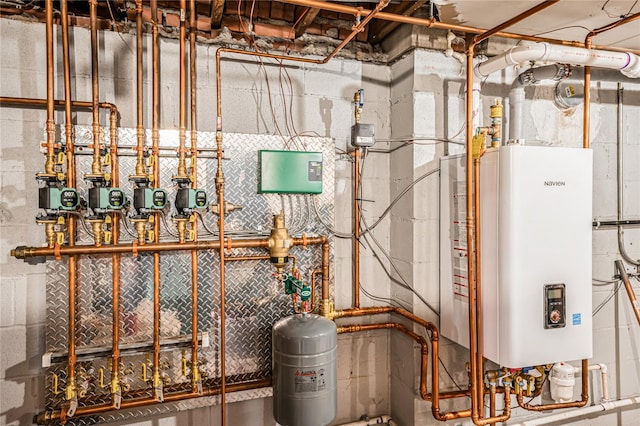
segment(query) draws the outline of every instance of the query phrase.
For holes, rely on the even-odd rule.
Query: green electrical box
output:
[[[292,151],[259,150],[258,193],[322,194],[322,176],[323,158],[321,152]]]

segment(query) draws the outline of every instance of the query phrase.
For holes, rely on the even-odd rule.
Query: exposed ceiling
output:
[[[313,37],[327,37],[331,39],[343,39],[349,33],[354,22],[353,15],[289,4],[281,1],[260,0],[197,0],[198,28],[201,36],[212,38],[218,37],[225,27],[233,37],[250,41],[254,38],[265,37],[282,41],[272,43],[275,48],[286,44],[288,48],[303,49],[308,43],[318,43]],[[563,0],[509,28],[509,32],[582,42],[589,31],[612,23],[628,15],[640,13],[640,2],[635,0]],[[541,0],[464,0],[433,0],[437,7],[432,7],[428,0],[408,1],[404,0],[392,0],[384,11],[389,13],[409,15],[429,18],[432,13],[443,22],[489,29],[538,4]],[[135,0],[99,0],[100,28],[127,31],[135,17]],[[594,37],[594,44],[640,50],[640,19]],[[26,16],[30,19],[44,20],[44,0],[0,0],[0,16]],[[355,38],[362,44],[377,45],[398,27],[398,23],[375,19]],[[177,0],[166,1],[158,0],[162,15],[161,23],[169,33],[179,26],[179,4]],[[84,0],[69,0],[72,25],[88,25],[88,2]],[[373,9],[378,0],[363,1],[334,1],[328,2],[369,9]],[[143,4],[146,11],[146,20],[150,17],[148,0],[144,0]],[[55,7],[59,8],[59,1],[54,1]]]
[[[624,16],[640,12],[640,2],[633,0],[563,0],[558,3],[509,28],[509,32],[531,35],[541,35],[545,37],[582,42],[589,31],[612,23]],[[539,0],[483,1],[472,1],[436,0],[442,22],[458,23],[473,27],[490,28],[515,16],[539,3]],[[599,35],[592,41],[599,45],[615,46],[636,50],[640,49],[640,19]]]

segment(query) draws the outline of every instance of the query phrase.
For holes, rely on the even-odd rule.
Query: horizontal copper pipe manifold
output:
[[[202,397],[220,395],[220,386],[213,386],[204,388],[202,396],[192,391],[184,391],[173,393],[169,393],[164,396],[164,402],[172,402]],[[262,378],[254,381],[228,384],[225,392],[237,392],[268,387],[272,384],[271,378]],[[42,425],[61,422],[65,422],[67,418],[65,410],[55,410],[40,413],[34,417],[34,423]],[[100,405],[86,406],[78,407],[73,418],[104,413],[115,410],[112,404],[102,404]],[[122,401],[121,405],[121,409],[132,409],[147,406],[159,402],[153,397],[142,398]]]
[[[217,250],[221,247],[229,249],[240,248],[268,248],[268,238],[264,239],[244,239],[234,240],[228,239],[224,241],[216,240],[202,240],[182,243],[173,242],[148,243],[140,245],[135,242],[128,244],[119,244],[95,246],[96,245],[56,246],[52,248],[46,247],[34,247],[20,246],[10,251],[11,255],[18,259],[25,259],[37,257],[54,257],[59,258],[63,256],[84,255],[130,254],[136,255],[140,253],[154,253],[170,251],[205,250]],[[324,236],[293,238],[293,246],[321,245],[328,244],[328,239]]]

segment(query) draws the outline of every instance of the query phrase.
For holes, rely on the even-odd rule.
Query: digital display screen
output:
[[[558,299],[562,298],[562,289],[556,288],[558,289],[549,289],[548,292],[548,298],[551,299]]]

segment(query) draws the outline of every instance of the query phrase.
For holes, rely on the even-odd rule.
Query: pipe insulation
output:
[[[610,402],[604,402],[584,408],[572,410],[561,413],[525,421],[513,426],[534,426],[552,423],[555,422],[564,422],[568,419],[585,416],[596,413],[608,411],[629,406],[634,406],[640,404],[640,395]]]
[[[602,50],[596,50],[566,46],[559,46],[543,42],[516,46],[474,67],[474,75],[478,78],[483,79],[492,73],[514,65],[529,61],[543,61],[564,63],[619,70],[624,75],[631,78],[640,78],[640,56],[627,52],[618,52]]]

